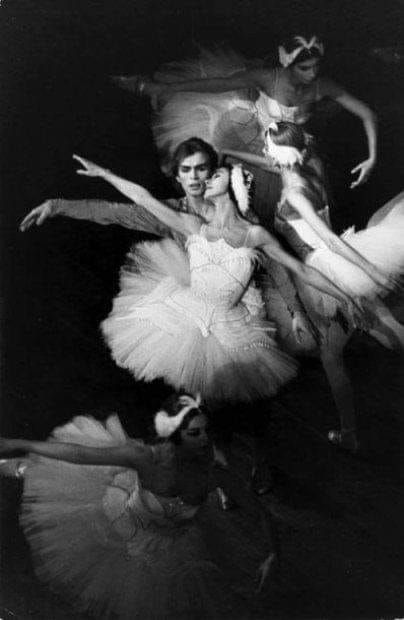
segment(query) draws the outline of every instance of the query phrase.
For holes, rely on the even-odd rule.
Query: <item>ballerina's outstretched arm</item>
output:
[[[150,447],[140,443],[135,445],[133,441],[129,443],[117,446],[105,447],[94,447],[71,443],[58,442],[36,441],[21,439],[14,439],[0,438],[0,457],[13,457],[25,455],[31,453],[48,458],[71,463],[87,465],[101,465],[140,468],[151,462],[153,457],[153,453]]]
[[[264,79],[263,76],[265,72],[261,69],[239,71],[226,77],[203,78],[199,79],[166,83],[160,82],[156,82],[138,75],[132,76],[112,76],[113,81],[123,88],[132,91],[139,95],[158,96],[168,93],[183,92],[218,93],[253,88],[262,88]]]
[[[331,230],[325,222],[318,215],[310,202],[301,192],[296,189],[287,190],[287,199],[290,205],[294,208],[319,236],[324,242],[330,250],[341,256],[359,268],[364,272],[383,290],[388,292],[399,286],[399,282],[385,275],[374,265],[365,258]]]
[[[24,232],[33,226],[41,226],[46,220],[59,216],[63,216],[75,219],[89,221],[103,225],[115,224],[130,229],[162,236],[169,234],[169,229],[165,226],[154,216],[141,206],[136,204],[109,202],[95,199],[85,200],[68,200],[56,198],[47,200],[27,214],[20,224],[20,231]]]
[[[199,232],[203,219],[197,215],[193,215],[177,211],[167,206],[152,196],[149,191],[137,184],[120,177],[112,172],[92,162],[77,155],[72,156],[84,167],[77,170],[77,174],[92,177],[97,177],[101,178],[110,184],[132,201],[140,205],[171,229],[175,230],[187,235]]]

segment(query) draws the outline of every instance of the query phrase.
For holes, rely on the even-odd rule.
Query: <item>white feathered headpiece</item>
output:
[[[274,160],[281,167],[291,168],[297,164],[302,165],[306,154],[306,148],[303,152],[294,147],[286,145],[278,145],[272,140],[271,131],[276,133],[279,129],[276,122],[271,122],[265,134],[265,144],[264,153]],[[309,136],[305,136],[307,142]]]
[[[236,164],[232,166],[230,174],[230,183],[240,212],[244,215],[248,212],[250,201],[250,190],[253,179],[252,173],[244,169],[241,164]]]
[[[317,36],[314,36],[309,40],[302,36],[297,36],[293,38],[296,43],[296,48],[289,53],[286,50],[283,45],[278,47],[279,57],[280,64],[285,68],[292,64],[297,57],[301,52],[305,50],[309,51],[315,48],[322,57],[324,54],[324,47],[323,43],[319,40]]]
[[[176,402],[182,407],[176,415],[169,415],[168,411],[162,410],[158,411],[155,416],[154,421],[155,428],[158,436],[164,438],[170,437],[181,425],[188,412],[194,409],[199,409],[201,402],[200,394],[197,394],[195,398],[189,395],[181,395]]]

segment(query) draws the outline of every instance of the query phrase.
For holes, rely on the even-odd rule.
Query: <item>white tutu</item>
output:
[[[249,307],[241,300],[254,270],[255,253],[248,248],[233,248],[223,241],[209,242],[202,236],[194,235],[188,241],[189,266],[187,255],[173,240],[137,245],[134,252],[129,254],[131,268],[122,270],[121,289],[114,302],[111,314],[102,324],[104,336],[118,365],[130,370],[136,378],[150,381],[160,377],[176,389],[183,389],[191,393],[200,392],[204,401],[246,402],[274,395],[283,384],[294,376],[297,368],[291,358],[279,350],[274,339],[276,334],[274,325],[263,320],[257,299],[250,292]]]
[[[179,143],[192,137],[198,137],[213,145],[219,150],[226,147],[241,150],[248,150],[250,142],[255,140],[261,133],[255,108],[246,90],[214,94],[210,93],[186,92],[171,93],[156,110],[152,125],[156,145],[160,152],[169,160]],[[157,81],[167,83],[193,80],[203,78],[225,77],[246,69],[246,61],[241,55],[231,50],[218,50],[212,51],[202,49],[198,58],[180,62],[167,63],[153,76]]]
[[[76,465],[34,456],[27,463],[22,509],[21,523],[32,551],[37,575],[81,610],[98,618],[139,619],[143,620],[235,618],[242,600],[235,591],[251,588],[254,571],[265,556],[263,532],[249,521],[250,532],[220,513],[211,500],[202,510],[200,520],[197,514],[197,507],[188,505],[178,498],[164,498],[144,489],[136,471],[113,467]],[[117,445],[133,440],[127,438],[116,416],[110,417],[105,425],[91,418],[81,416],[55,431],[53,439],[98,447]],[[234,579],[234,591],[213,557],[218,540],[222,543],[215,555],[234,552],[234,562],[240,562],[240,553],[243,548],[243,566],[237,575],[229,569],[229,578]],[[231,558],[223,558],[223,566],[231,565]]]
[[[401,192],[382,207],[376,211],[368,221],[367,228],[369,228],[377,225],[384,219],[388,218],[390,223],[394,220],[403,220],[404,216],[404,192]]]
[[[365,258],[387,275],[394,276],[399,276],[404,273],[404,212],[396,211],[383,219],[376,225],[358,232],[351,228],[342,235],[343,240]],[[354,297],[362,297],[371,300],[381,293],[380,287],[362,270],[346,259],[328,248],[304,220],[298,219],[290,222],[302,240],[315,249],[308,254],[305,263],[322,273],[342,290]],[[306,305],[311,306],[319,316],[328,317],[334,317],[339,307],[338,302],[331,296],[323,294],[309,286],[302,286],[299,291]]]

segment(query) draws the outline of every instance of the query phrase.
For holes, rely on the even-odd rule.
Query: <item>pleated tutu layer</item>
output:
[[[141,487],[137,471],[112,467],[75,465],[42,458],[29,459],[26,466],[21,523],[31,549],[38,577],[71,601],[73,606],[97,618],[116,618],[124,620],[201,619],[248,617],[242,612],[243,588],[252,588],[254,572],[265,555],[264,534],[250,521],[233,522],[232,517],[224,524],[225,514],[220,514],[215,504],[209,503],[203,508],[199,519],[195,508],[184,505],[180,500],[159,497]],[[110,417],[105,425],[91,418],[82,416],[55,431],[53,440],[71,442],[98,447],[117,445],[133,440],[127,438],[116,416]],[[237,575],[231,558],[239,562],[242,547],[245,559]],[[214,560],[215,547],[218,560],[225,553],[221,569]],[[222,547],[216,547],[220,539]],[[236,593],[239,585],[241,594]]]
[[[249,91],[244,90],[221,93],[200,93],[184,92],[174,93],[167,97],[156,111],[152,124],[155,141],[163,159],[163,170],[170,160],[174,150],[179,143],[194,136],[202,139],[211,144],[219,151],[226,149],[251,152],[261,156],[264,144],[263,137],[263,130],[258,119],[257,109]],[[247,68],[248,62],[243,56],[230,49],[218,49],[214,50],[200,49],[198,57],[187,61],[167,63],[154,76],[156,80],[165,83],[230,76]],[[252,205],[262,224],[270,229],[273,228],[274,210],[281,194],[281,181],[279,175],[248,164],[247,168],[254,174],[254,190],[252,196]]]
[[[344,240],[355,250],[384,273],[390,276],[401,276],[404,272],[404,210],[401,215],[397,213],[382,220],[378,225],[356,232],[350,230],[343,235]],[[371,278],[360,269],[339,255],[326,248],[320,248],[312,252],[307,258],[306,263],[315,268],[326,276],[341,289],[350,295],[356,297],[361,297],[371,300],[382,293],[380,289]],[[305,287],[301,297],[315,308],[319,315],[330,317],[334,316],[338,308],[338,302],[331,297],[320,293],[311,287]]]
[[[189,269],[187,257],[183,250],[172,241],[166,240],[161,242],[138,245],[129,256],[129,267],[123,269],[120,294],[114,300],[112,312],[102,324],[102,330],[116,364],[131,371],[135,378],[149,381],[160,377],[176,389],[183,389],[192,393],[200,393],[205,401],[247,402],[272,396],[281,386],[295,375],[296,369],[294,361],[276,346],[274,325],[251,313],[243,302],[231,308],[210,302],[209,298],[194,293],[189,285]]]

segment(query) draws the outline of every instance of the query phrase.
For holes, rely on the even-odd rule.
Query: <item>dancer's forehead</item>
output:
[[[182,159],[179,164],[179,168],[182,170],[185,170],[193,168],[209,168],[211,164],[209,155],[201,150],[197,152],[187,156]]]
[[[307,71],[311,69],[315,69],[319,68],[320,62],[321,62],[319,58],[309,58],[311,59],[300,60],[302,61],[297,61],[293,66],[303,71]]]
[[[224,167],[220,167],[216,169],[215,169],[212,175],[212,178],[217,177],[227,177],[229,176],[229,172],[228,168]]]

